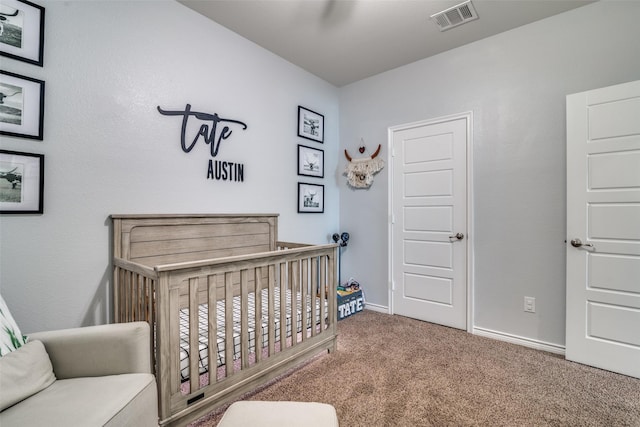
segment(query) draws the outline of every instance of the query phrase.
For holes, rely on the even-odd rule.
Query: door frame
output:
[[[467,207],[466,220],[467,234],[466,239],[467,243],[466,288],[467,301],[466,326],[467,332],[472,332],[473,328],[474,264],[473,253],[474,241],[473,218],[473,166],[473,110],[461,113],[455,114],[398,125],[388,127],[388,136],[387,147],[389,155],[388,192],[388,282],[388,298],[389,304],[388,313],[393,315],[393,255],[392,251],[393,233],[393,185],[395,172],[393,158],[395,154],[393,148],[393,137],[395,132],[428,125],[432,125],[462,119],[466,120],[467,139],[466,154],[467,181],[466,185],[467,189],[466,200]]]

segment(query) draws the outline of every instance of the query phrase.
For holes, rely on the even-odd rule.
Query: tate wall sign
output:
[[[247,124],[238,120],[222,118],[216,113],[214,114],[192,111],[190,104],[186,104],[185,109],[178,111],[165,110],[158,106],[157,108],[160,114],[170,116],[182,116],[181,141],[181,147],[184,153],[190,153],[200,139],[206,144],[210,146],[210,152],[212,159],[209,159],[207,170],[207,179],[226,181],[244,182],[244,163],[226,161],[215,159],[218,155],[222,142],[230,138],[233,132],[233,127],[243,130],[247,130]],[[187,140],[187,125],[191,117],[201,122],[198,131],[192,139]]]

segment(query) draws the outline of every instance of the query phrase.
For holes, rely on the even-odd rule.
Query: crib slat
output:
[[[225,276],[225,302],[224,306],[225,312],[225,354],[226,376],[228,379],[233,373],[234,368],[233,359],[234,342],[233,331],[233,282],[232,273],[226,271]]]
[[[199,280],[197,276],[189,279],[188,283],[189,287],[189,366],[190,392],[193,393],[199,389],[199,318],[198,295],[198,290]]]
[[[129,272],[127,280],[127,321],[133,321],[132,315],[133,309],[133,292],[134,272]]]
[[[241,320],[241,365],[243,370],[249,367],[249,362],[248,358],[249,350],[249,337],[248,318],[249,314],[248,303],[248,285],[249,279],[248,274],[248,270],[244,269],[241,272],[241,310],[240,314]]]
[[[145,313],[144,308],[144,278],[141,274],[137,274],[137,313],[136,320],[140,321],[144,320]]]
[[[129,321],[135,321],[136,319],[135,315],[136,309],[136,303],[137,297],[136,299],[137,283],[137,274],[133,271],[130,276],[130,286],[129,290],[130,294],[129,299],[130,299],[129,304]]]
[[[139,304],[139,282],[140,278],[137,273],[133,273],[132,278],[132,313],[131,313],[133,322],[138,320]]]
[[[120,281],[120,267],[113,265],[113,290],[112,294],[113,302],[113,310],[114,322],[120,322],[119,314],[120,306],[119,297],[120,291],[119,293]]]
[[[268,351],[269,357],[275,353],[275,302],[274,298],[275,288],[275,265],[271,263],[268,267],[268,345],[269,349]]]
[[[280,351],[283,351],[286,347],[287,328],[286,321],[286,309],[287,305],[286,302],[287,278],[286,280],[287,272],[286,263],[281,263],[280,266],[280,335],[279,339],[280,345]]]
[[[126,315],[127,317],[127,321],[132,321],[131,313],[132,311],[132,286],[134,272],[129,272],[127,279],[127,311]]]
[[[319,289],[320,295],[320,331],[325,331],[325,316],[326,318],[325,309],[325,302],[327,299],[328,292],[327,285],[327,276],[326,278],[327,270],[326,272],[327,267],[326,262],[327,260],[325,256],[321,256],[320,259],[320,285]]]
[[[254,269],[255,281],[255,292],[254,296],[255,306],[254,328],[255,344],[255,364],[259,363],[262,359],[263,338],[262,325],[262,277],[263,271],[262,267],[257,267]]]
[[[151,335],[150,344],[152,371],[155,372],[156,368],[155,343],[154,340],[156,328],[155,325],[155,291],[154,287],[155,281],[149,278],[145,278],[146,306],[146,319],[150,326],[150,337]]]
[[[114,302],[114,322],[122,322],[122,315],[121,310],[122,308],[121,301],[122,291],[121,293],[122,279],[122,270],[119,266],[114,266],[114,296],[113,294]]]
[[[135,321],[136,295],[136,291],[137,275],[134,271],[130,274],[129,293],[129,313],[128,313],[130,321]]]
[[[207,277],[208,317],[208,361],[209,383],[210,384],[217,382],[217,296],[216,275],[211,275]]]
[[[166,334],[166,338],[163,345],[160,343],[161,351],[165,351],[168,341],[170,346],[168,350],[170,354],[169,358],[164,360],[171,361],[162,368],[168,371],[164,374],[170,376],[171,386],[171,390],[176,393],[180,388],[180,349],[179,345],[180,341],[180,318],[179,313],[180,309],[179,300],[179,288],[174,288],[169,290],[167,297],[163,304],[168,307],[168,322],[164,325],[164,330]]]
[[[291,261],[289,264],[289,277],[291,293],[290,305],[291,319],[291,346],[295,346],[297,343],[297,317],[298,312],[297,295],[297,291],[299,284],[298,278],[299,274],[298,265],[299,267],[298,261]]]
[[[117,322],[125,322],[124,315],[124,303],[125,299],[124,290],[125,272],[123,269],[119,269],[118,274],[118,312],[117,314],[118,318]]]
[[[307,338],[307,334],[309,325],[307,301],[308,299],[308,288],[309,284],[308,279],[308,259],[304,258],[301,262],[301,278],[300,282],[301,286],[301,307],[302,321],[301,329],[302,333],[301,335],[303,343]]]
[[[145,307],[146,313],[145,317],[148,323],[152,323],[153,321],[152,316],[154,311],[153,308],[153,280],[145,277]]]
[[[128,321],[135,321],[134,315],[135,307],[135,280],[136,276],[135,272],[130,272],[128,279],[128,314],[127,312]]]
[[[126,292],[127,286],[126,282],[129,273],[126,269],[121,272],[121,284],[120,291],[121,303],[120,308],[121,322],[127,322],[126,313],[126,306],[127,296]]]
[[[312,321],[313,327],[311,332],[312,337],[315,337],[317,334],[317,320],[319,315],[318,312],[319,291],[318,274],[318,257],[314,257],[311,261],[311,283],[312,287],[311,298],[311,303]]]
[[[129,315],[131,321],[136,321],[137,295],[137,275],[135,272],[131,272],[130,295],[130,311]]]
[[[140,297],[139,308],[139,319],[142,321],[147,321],[146,314],[147,316],[146,304],[147,300],[146,295],[146,286],[147,278],[141,275],[140,274],[139,283],[139,293]]]
[[[136,282],[137,286],[136,299],[137,302],[136,307],[136,320],[141,321],[139,320],[144,320],[144,301],[143,292],[144,288],[143,281],[144,278],[139,274],[136,274]]]
[[[129,315],[130,321],[136,321],[137,292],[137,280],[138,274],[132,271],[130,278],[130,302],[129,311],[130,309]]]

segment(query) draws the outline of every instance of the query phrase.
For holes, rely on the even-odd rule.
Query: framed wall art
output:
[[[19,137],[43,140],[44,91],[45,82],[39,80],[4,71],[0,70],[0,134]]]
[[[28,153],[0,150],[0,214],[43,214],[44,163],[44,155]]]
[[[298,213],[324,213],[324,185],[304,183],[298,183]]]
[[[302,145],[298,145],[298,175],[322,178],[324,177],[324,151],[322,150]]]
[[[298,136],[318,142],[323,143],[324,141],[324,116],[318,113],[303,107],[299,105],[298,110]]]
[[[25,0],[3,0],[0,4],[0,55],[43,67],[44,25],[45,8]]]

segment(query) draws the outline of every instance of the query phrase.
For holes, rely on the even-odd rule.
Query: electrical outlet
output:
[[[526,312],[535,313],[535,298],[533,297],[529,297],[525,296],[524,299],[524,311]]]

